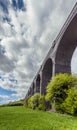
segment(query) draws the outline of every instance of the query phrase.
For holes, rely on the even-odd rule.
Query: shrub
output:
[[[28,107],[28,108],[32,108],[31,101],[31,97],[29,97],[28,100],[28,105],[27,103]]]
[[[37,93],[35,94],[31,97],[28,99],[28,107],[34,109],[38,108],[39,103],[39,99],[40,95],[41,94]]]
[[[73,115],[77,115],[77,89],[76,91],[73,87],[72,89],[69,89],[68,92],[68,96],[65,100],[62,105],[63,110],[67,113]]]
[[[46,106],[45,103],[46,105],[45,96],[43,96],[38,93],[35,94],[31,97],[28,99],[28,107],[33,109],[46,110]]]
[[[50,101],[51,104],[54,105],[54,106],[57,112],[58,111],[63,112],[64,110],[62,106],[63,101],[64,102],[68,95],[68,93],[67,93],[69,89],[74,88],[76,87],[77,83],[77,78],[74,76],[67,74],[59,74],[55,76],[48,85],[47,88],[46,100],[49,101]]]
[[[45,112],[46,108],[46,104],[45,97],[46,96],[42,95],[39,97],[39,104],[38,109],[40,110],[44,110]]]
[[[43,104],[39,104],[38,109],[41,110],[45,111],[46,109],[45,105]]]

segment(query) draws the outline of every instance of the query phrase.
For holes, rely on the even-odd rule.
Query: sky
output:
[[[62,26],[66,20],[70,12],[75,4],[77,0],[49,0],[0,0],[0,104],[7,103],[11,101],[18,100],[25,97],[26,94],[35,75],[43,61],[49,49],[52,45],[53,39],[54,41],[59,32]],[[73,56],[71,63],[72,71],[73,73],[77,73],[77,68],[76,70],[77,62],[76,57],[77,53],[77,49],[76,49]]]

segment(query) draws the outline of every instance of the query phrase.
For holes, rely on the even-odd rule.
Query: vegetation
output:
[[[46,110],[46,105],[45,96],[43,95],[39,95],[41,94],[37,93],[35,94],[31,97],[26,100],[26,106],[30,107],[29,108],[42,110]]]
[[[40,95],[39,99],[39,103],[38,108],[40,110],[44,110],[45,112],[46,108],[46,104],[45,97],[44,95]]]
[[[59,74],[55,76],[50,82],[47,87],[47,89],[46,96],[42,95],[41,95],[38,93],[35,94],[26,100],[26,106],[33,109],[44,110],[44,111],[51,108],[53,112],[54,111],[62,113],[65,113],[73,115],[77,115],[77,77],[74,76],[69,74]],[[52,108],[50,107],[52,106]],[[51,106],[50,105],[51,103]]]
[[[41,94],[38,93],[34,94],[31,98],[31,103],[30,101],[31,105],[32,110],[33,109],[37,109],[39,105],[39,101],[40,95]]]
[[[76,90],[72,88],[73,89],[69,89],[67,98],[65,100],[62,105],[62,107],[66,113],[73,115],[77,115],[77,90]]]
[[[75,76],[67,74],[59,74],[55,76],[48,85],[47,88],[46,100],[51,101],[49,102],[53,105],[51,106],[54,106],[55,110],[59,112],[73,114],[71,115],[76,115],[77,113],[77,78]]]
[[[77,130],[77,117],[74,117],[70,116],[57,113],[46,112],[35,110],[35,111],[30,109],[26,109],[26,108],[22,106],[19,107],[17,106],[12,107],[14,106],[10,107],[4,107],[0,108],[0,130]]]

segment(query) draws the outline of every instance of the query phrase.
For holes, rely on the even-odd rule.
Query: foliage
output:
[[[10,102],[6,105],[9,106],[23,106],[24,104],[24,100],[20,100],[18,101]]]
[[[41,94],[37,93],[35,94],[31,97],[28,99],[28,107],[34,109],[38,108],[39,103],[39,99],[40,95]]]
[[[28,107],[33,109],[46,110],[46,106],[45,105],[46,101],[45,100],[45,96],[41,95],[38,93],[35,94],[31,97],[28,99]]]
[[[77,82],[77,78],[75,76],[68,74],[59,74],[55,76],[48,85],[47,88],[46,100],[50,101],[51,104],[54,104],[56,110],[61,112],[65,111],[64,110],[62,106],[62,104],[68,96],[68,93],[67,93],[69,89],[74,88],[76,88]],[[55,101],[55,105],[54,103]]]
[[[44,95],[40,95],[39,100],[39,104],[38,109],[40,110],[44,110],[45,112],[46,108],[46,104],[45,97]]]
[[[34,94],[31,98],[31,103],[32,109],[37,109],[39,105],[39,101],[40,95],[41,94],[38,93]]]
[[[31,97],[29,97],[27,103],[29,104],[25,104],[29,107],[27,108],[32,108],[31,103]]]
[[[63,101],[62,107],[66,113],[72,114],[73,115],[77,115],[77,90],[76,90],[73,88],[68,90],[68,95],[64,102]]]

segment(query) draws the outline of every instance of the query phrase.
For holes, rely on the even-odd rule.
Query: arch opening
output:
[[[36,81],[36,92],[40,93],[40,75],[38,75]]]
[[[41,93],[44,94],[46,93],[46,88],[48,84],[52,77],[52,70],[53,64],[52,63],[52,59],[49,58],[46,62],[43,68],[42,73],[42,88]]]
[[[75,75],[77,75],[77,46],[73,54],[71,62],[71,73]]]
[[[71,73],[71,63],[72,57],[77,45],[77,14],[76,14],[73,19],[70,23],[66,30],[65,31],[60,41],[56,50],[55,61],[55,74],[58,73]]]
[[[32,90],[32,94],[33,96],[36,91],[36,87],[34,82],[33,81]]]

